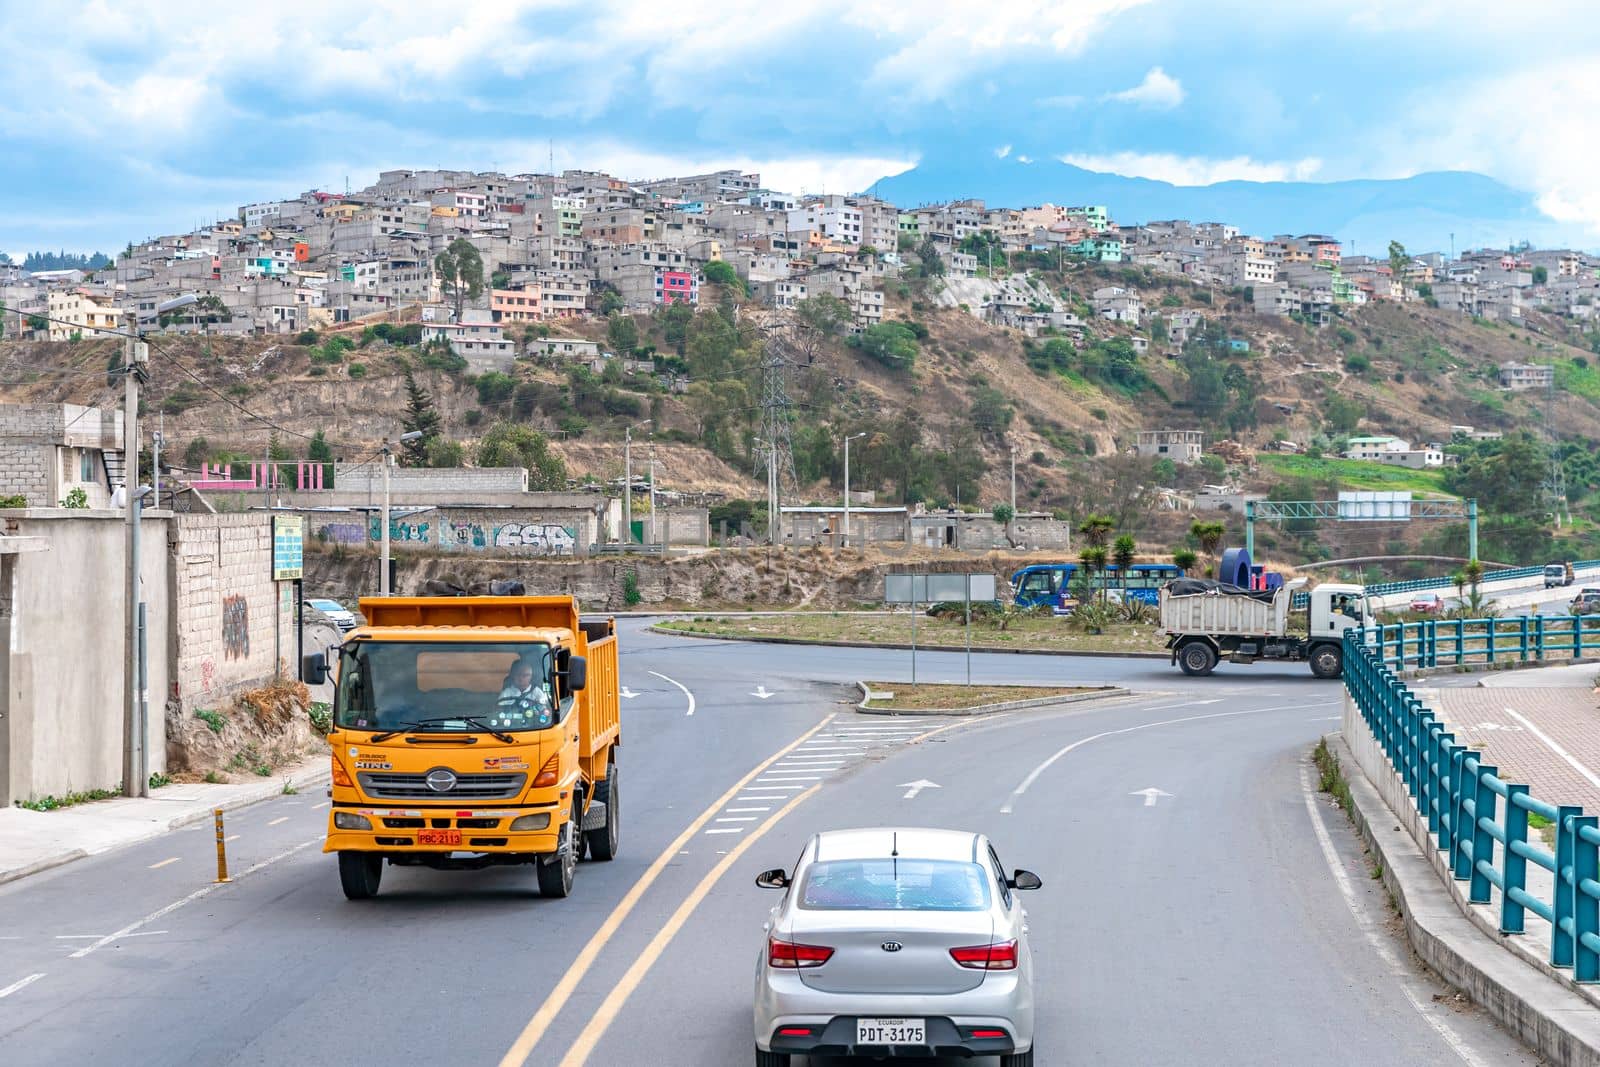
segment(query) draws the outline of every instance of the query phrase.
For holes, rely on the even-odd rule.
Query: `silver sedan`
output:
[[[792,873],[776,868],[758,876],[757,886],[784,891],[784,899],[773,908],[756,970],[754,1020],[757,1067],[787,1067],[793,1054],[891,1056],[999,1056],[1002,1067],[1032,1067],[1034,1027],[1033,969],[1025,913],[1016,891],[1040,888],[1038,876],[1020,869],[1007,876],[989,840],[977,833],[919,828],[880,828],[823,832],[810,838]]]

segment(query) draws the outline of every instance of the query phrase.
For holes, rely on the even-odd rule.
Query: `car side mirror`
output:
[[[786,889],[792,884],[785,871],[780,868],[765,871],[758,875],[755,881],[758,887],[766,889]]]
[[[328,679],[329,669],[325,653],[317,652],[303,656],[301,677],[303,682],[310,685],[317,685],[322,684]]]
[[[1022,891],[1030,891],[1042,888],[1042,880],[1035,873],[1022,869],[1015,869],[1012,878],[1007,880],[1007,886],[1012,889]]]

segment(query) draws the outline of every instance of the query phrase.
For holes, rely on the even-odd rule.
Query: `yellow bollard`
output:
[[[227,870],[223,809],[214,809],[217,861],[217,872],[216,883],[226,883],[230,881]]]

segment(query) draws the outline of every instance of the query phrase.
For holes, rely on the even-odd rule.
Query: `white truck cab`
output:
[[[1328,637],[1341,638],[1345,630],[1374,624],[1375,617],[1362,586],[1346,584],[1324,583],[1309,592],[1309,632],[1312,637]]]

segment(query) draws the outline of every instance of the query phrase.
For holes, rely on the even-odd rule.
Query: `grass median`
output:
[[[1098,690],[1080,687],[964,685],[954,684],[917,684],[873,681],[865,683],[874,695],[866,707],[877,709],[930,710],[961,710],[1006,702],[1078,695]]]
[[[876,614],[819,613],[721,617],[699,616],[662,621],[658,630],[742,639],[776,638],[817,643],[911,644],[913,637],[913,616],[904,612]],[[1064,617],[1032,616],[1012,619],[1003,630],[995,621],[974,619],[970,635],[973,649],[1009,649],[1041,651],[1114,652],[1164,652],[1164,637],[1153,623],[1111,623],[1099,635],[1074,628]],[[929,646],[965,647],[966,632],[961,620],[920,615],[915,618],[916,643]]]

